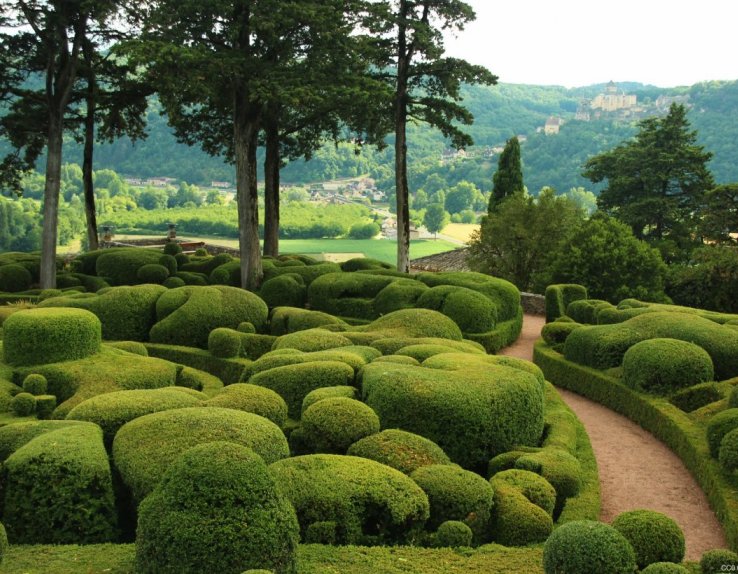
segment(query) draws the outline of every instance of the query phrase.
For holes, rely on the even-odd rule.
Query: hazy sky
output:
[[[610,81],[635,81],[665,87],[688,85],[707,80],[738,80],[738,49],[736,42],[737,0],[620,0],[605,2],[589,0],[466,0],[476,11],[477,19],[455,38],[446,40],[447,55],[461,57],[473,63],[485,65],[505,83],[552,84],[572,87]]]

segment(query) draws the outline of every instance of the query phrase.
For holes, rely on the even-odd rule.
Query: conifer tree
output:
[[[524,191],[523,176],[521,162],[520,144],[517,137],[512,137],[507,141],[504,149],[499,158],[497,170],[493,177],[493,190],[490,198],[488,212],[491,214],[504,199],[516,193]]]

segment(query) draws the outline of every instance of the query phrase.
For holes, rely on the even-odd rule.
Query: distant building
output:
[[[594,98],[590,104],[591,110],[600,110],[606,112],[614,112],[620,110],[632,108],[637,105],[637,96],[633,95],[626,95],[623,91],[618,89],[617,85],[611,80],[605,88],[605,92],[598,95]]]
[[[561,118],[552,116],[547,119],[543,130],[546,135],[554,135],[559,133],[562,122]]]
[[[211,187],[214,188],[227,189],[231,187],[231,183],[229,182],[217,181],[212,181],[211,183]]]
[[[144,183],[147,185],[155,187],[165,187],[174,183],[177,179],[166,177],[154,177],[152,178],[148,178]]]

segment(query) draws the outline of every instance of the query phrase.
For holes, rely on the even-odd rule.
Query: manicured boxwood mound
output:
[[[192,447],[174,461],[150,496],[140,505],[136,542],[136,571],[145,574],[199,574],[206,572],[237,574],[251,568],[265,568],[279,574],[296,573],[296,553],[299,529],[294,509],[278,489],[262,458],[249,448],[228,442],[213,442]]]
[[[472,365],[466,370],[449,371],[396,364],[368,364],[363,371],[363,393],[365,401],[376,411],[384,428],[398,428],[421,435],[437,443],[453,461],[470,470],[482,470],[492,456],[509,450],[518,445],[537,445],[543,430],[543,389],[534,375],[515,368],[497,365],[485,365],[481,368]]]
[[[151,264],[158,264],[162,256],[161,251],[139,248],[113,248],[105,250],[95,258],[95,275],[107,278],[112,285],[134,285],[147,282],[138,277],[138,272],[141,267]],[[86,267],[83,267],[83,272],[86,272]]]
[[[330,329],[343,330],[349,327],[345,322],[332,315],[318,311],[304,309],[288,306],[280,306],[273,309],[270,315],[270,331],[272,335],[281,336],[289,333],[331,325]]]
[[[250,364],[244,376],[247,378],[261,372],[277,367],[317,361],[336,361],[343,362],[357,372],[366,364],[380,356],[380,351],[371,347],[353,345],[342,347],[336,347],[325,350],[306,352],[288,347],[276,349],[266,353]]]
[[[492,537],[496,542],[510,546],[521,546],[545,541],[553,530],[553,513],[556,497],[556,491],[542,476],[526,470],[510,469],[495,474],[490,480],[494,493],[494,510],[491,528]]]
[[[334,397],[321,400],[308,407],[302,414],[301,420],[304,443],[309,446],[312,452],[321,453],[345,454],[350,445],[361,439],[379,432],[380,428],[379,419],[374,411],[367,405],[357,400],[346,397]]]
[[[447,465],[452,462],[439,446],[430,440],[419,435],[397,429],[388,429],[362,439],[352,444],[348,450],[347,454],[373,460],[396,469],[405,474],[409,474],[421,467],[432,465]]]
[[[315,328],[313,329],[308,329],[284,335],[278,338],[272,346],[272,350],[285,349],[295,349],[306,352],[313,352],[352,345],[352,341],[340,333],[333,332],[322,328]]]
[[[681,563],[684,558],[685,550],[685,542],[684,535],[676,522],[665,514],[650,510],[633,510],[619,514],[612,523],[612,526],[626,538],[635,551],[637,565],[640,569],[657,562],[666,562]]]
[[[212,398],[207,401],[206,405],[212,407],[219,407],[239,410],[256,414],[269,420],[281,427],[285,424],[288,414],[287,405],[280,395],[268,388],[251,384],[237,383],[226,387]]]
[[[303,307],[307,299],[307,289],[305,281],[300,274],[289,274],[280,275],[264,281],[258,293],[259,295],[267,304],[271,308],[283,306],[294,307]]]
[[[322,311],[342,317],[348,317],[371,320],[379,316],[374,308],[373,299],[388,285],[397,279],[393,277],[378,275],[340,272],[323,275],[311,283],[308,290],[308,300],[311,309]]]
[[[18,544],[34,544],[38,543],[77,544],[113,541],[117,535],[117,520],[114,503],[111,471],[100,428],[91,423],[82,423],[43,432],[17,448],[3,463],[3,520],[11,542]]]
[[[3,322],[3,358],[6,363],[15,366],[22,366],[51,363],[79,359],[93,355],[100,350],[101,340],[101,324],[95,315],[87,311],[76,309],[29,309],[14,313]]]
[[[31,274],[24,266],[17,264],[0,265],[0,291],[13,293],[25,291],[30,288],[33,279]]]
[[[180,408],[192,407],[200,404],[202,400],[174,388],[169,388],[142,390],[127,390],[101,394],[81,402],[66,415],[67,420],[89,421],[98,425],[103,431],[104,441],[107,448],[111,448],[114,437],[120,428],[128,422],[146,414]]]
[[[417,307],[432,309],[440,312],[454,320],[464,333],[481,333],[489,331],[494,328],[498,318],[498,309],[492,301],[482,293],[454,285],[440,285],[423,292],[416,302]]]
[[[422,282],[412,279],[401,278],[390,283],[379,292],[374,298],[373,303],[376,316],[380,316],[397,310],[417,307],[417,302],[419,297],[430,288]]]
[[[373,461],[357,457],[323,454],[287,458],[269,466],[281,488],[295,508],[299,522],[303,541],[343,544],[372,544],[413,542],[429,515],[428,499],[421,488],[407,476],[398,471]]]
[[[153,490],[171,464],[187,449],[200,444],[217,441],[233,442],[251,448],[268,463],[290,456],[287,441],[281,430],[273,422],[254,414],[231,409],[211,407],[196,407],[172,410],[142,416],[124,425],[117,433],[113,445],[113,460],[123,480],[138,502]]]
[[[567,308],[572,302],[580,300],[587,299],[587,291],[585,286],[574,284],[557,284],[547,286],[545,293],[546,321],[551,322],[558,318],[566,315]]]

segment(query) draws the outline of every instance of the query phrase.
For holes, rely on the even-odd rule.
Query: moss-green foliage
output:
[[[10,402],[10,409],[17,415],[21,417],[29,416],[35,412],[36,408],[36,399],[33,394],[26,392],[21,392],[13,397]]]
[[[704,552],[700,561],[700,566],[702,574],[722,574],[723,572],[730,571],[734,568],[738,570],[738,554],[726,549],[715,549]],[[726,567],[732,569],[726,571]]]
[[[249,383],[268,388],[276,392],[284,399],[287,404],[289,416],[294,419],[299,418],[303,400],[308,393],[317,388],[349,385],[354,377],[354,370],[346,363],[327,360],[329,361],[313,361],[277,367],[259,372],[250,377]]]
[[[546,540],[553,530],[553,521],[551,515],[535,503],[531,502],[519,488],[504,481],[493,481],[494,497],[494,511],[491,531],[493,539],[497,542],[509,546],[521,546]]]
[[[186,285],[193,286],[205,286],[209,285],[208,278],[205,274],[193,272],[182,271],[178,271],[175,276],[178,279],[182,280]]]
[[[371,320],[379,317],[374,308],[373,301],[380,291],[397,279],[387,276],[369,274],[347,273],[340,272],[323,275],[312,282],[308,289],[308,299],[311,309],[327,312],[342,317],[348,317]]]
[[[351,445],[347,454],[373,460],[394,468],[405,474],[409,474],[422,467],[433,465],[447,465],[451,463],[450,459],[437,444],[419,435],[397,429],[388,429],[364,438]]]
[[[96,254],[94,273],[89,272],[87,265],[83,265],[81,272],[87,274],[95,274],[100,277],[107,278],[112,285],[134,285],[144,283],[137,275],[139,269],[148,264],[158,264],[162,254],[156,250],[133,248],[113,248],[103,250],[101,254]]]
[[[471,367],[478,369],[484,370],[487,365],[496,365],[513,368],[519,370],[532,374],[543,388],[545,384],[545,379],[543,374],[539,367],[527,361],[514,357],[499,355],[489,355],[474,353],[471,357],[468,352],[454,352],[450,353],[437,354],[423,361],[422,366],[428,368],[452,371],[462,371],[467,370]]]
[[[720,380],[738,375],[738,332],[732,331],[708,319],[684,313],[659,311],[639,315],[621,323],[615,324],[591,326],[576,330],[567,338],[564,350],[565,356],[568,360],[599,369],[605,369],[619,366],[626,351],[632,346],[641,341],[657,338],[671,338],[693,343],[703,348],[710,356],[714,364],[715,376]]]
[[[545,293],[546,313],[546,321],[551,322],[560,317],[566,315],[566,311],[571,302],[579,300],[587,299],[587,291],[585,286],[574,284],[559,284],[555,285],[549,285],[546,289]]]
[[[474,535],[474,539],[477,544],[487,540],[493,504],[493,487],[478,474],[451,465],[436,464],[419,467],[409,475],[426,492],[430,505],[430,514],[426,528],[434,531],[446,520],[457,520],[469,525]]]
[[[698,409],[706,405],[722,399],[722,395],[715,383],[709,382],[692,386],[678,391],[671,396],[669,401],[683,411],[688,413]]]
[[[317,522],[331,522],[335,524],[334,539],[336,544],[374,544],[411,542],[417,536],[429,514],[429,506],[427,496],[410,478],[398,471],[373,461],[357,457],[321,454],[295,457],[276,462],[269,467],[281,488],[295,508],[303,537],[310,526]]]
[[[380,428],[379,418],[372,409],[360,401],[345,397],[334,397],[321,400],[308,407],[303,413],[301,421],[303,437],[305,442],[313,452],[324,453],[345,454],[350,445],[363,438],[379,432]]]
[[[258,294],[267,304],[271,308],[284,306],[289,307],[304,307],[307,299],[307,289],[305,281],[301,275],[293,273],[288,273],[271,278],[264,282],[261,287]]]
[[[657,562],[651,564],[640,572],[643,574],[690,574],[689,570],[679,564],[668,562]]]
[[[170,271],[166,266],[156,263],[157,264],[150,263],[142,266],[137,270],[136,275],[138,282],[142,283],[161,284],[170,276]]]
[[[88,275],[80,273],[72,273],[70,276],[79,280],[82,286],[89,292],[93,293],[105,288],[110,287],[110,285],[104,278],[93,275]]]
[[[177,261],[173,255],[167,254],[163,254],[159,259],[158,264],[164,266],[168,272],[168,276],[172,276],[176,274],[178,267]]]
[[[429,289],[424,283],[411,279],[405,279],[403,278],[390,283],[379,292],[375,297],[373,303],[376,316],[380,316],[401,309],[415,308],[419,297]]]
[[[438,528],[433,538],[434,546],[439,547],[448,547],[453,548],[471,546],[473,538],[473,533],[470,527],[462,521],[450,520],[442,523]]]
[[[656,338],[639,342],[628,349],[623,356],[623,382],[635,389],[660,395],[666,395],[696,384],[714,380],[714,372],[712,360],[707,352],[695,344],[685,341],[667,338]]]
[[[389,355],[387,356],[381,356],[373,360],[373,362],[386,363],[391,363],[409,365],[419,366],[420,364],[418,360],[409,356]]]
[[[581,324],[573,322],[565,322],[557,320],[544,325],[541,331],[541,335],[546,343],[550,345],[559,345],[565,343],[566,340],[571,332],[582,327]]]
[[[239,260],[235,260],[216,267],[209,275],[209,282],[214,285],[218,284],[236,287],[241,287],[241,275],[240,277],[241,268]]]
[[[215,357],[208,351],[191,347],[163,345],[147,343],[146,348],[150,355],[159,358],[175,363],[188,366],[208,374],[210,382],[215,382],[216,377],[221,383],[214,386],[220,388],[224,384],[232,384],[240,381],[244,371],[251,362],[247,359],[222,359]],[[189,386],[178,380],[177,384],[181,386]]]
[[[492,364],[479,367],[472,364],[465,370],[441,370],[395,364],[379,363],[366,365],[363,371],[363,392],[365,400],[379,415],[383,428],[398,428],[421,435],[437,443],[453,461],[468,469],[482,469],[493,455],[512,449],[516,445],[536,445],[543,430],[543,389],[534,375],[515,368]]]
[[[242,338],[239,332],[229,328],[221,327],[212,330],[208,336],[207,348],[215,357],[224,358],[240,357],[242,350]]]
[[[553,486],[543,477],[535,473],[526,470],[514,469],[508,469],[495,474],[490,480],[492,487],[495,489],[503,485],[507,485],[517,490],[529,501],[550,515],[553,515],[556,501],[556,492]]]
[[[292,348],[281,348],[264,354],[253,362],[244,374],[244,379],[268,369],[294,364],[319,361],[337,361],[345,363],[357,372],[366,364],[379,356],[380,352],[375,348],[355,345],[344,347],[337,347],[319,351],[306,352]]]
[[[405,309],[395,311],[381,317],[366,325],[352,328],[353,332],[370,334],[374,339],[389,338],[437,338],[461,341],[463,337],[459,327],[449,318],[442,314],[435,311],[424,309]]]
[[[294,265],[278,267],[276,266],[272,267],[264,266],[264,279],[267,281],[275,277],[286,274],[296,274],[301,276],[307,287],[316,279],[326,274],[340,272],[341,270],[338,264],[330,262],[320,262],[322,263],[307,264],[303,266],[294,266]]]
[[[129,390],[107,393],[93,397],[82,402],[75,407],[66,415],[66,419],[93,422],[102,428],[104,441],[107,448],[111,447],[116,434],[121,427],[128,422],[144,415],[167,410],[197,406],[202,402],[197,398],[173,388],[159,388],[161,389]]]
[[[3,524],[0,522],[0,566],[3,562],[6,554],[7,554],[9,546],[6,530]]]
[[[606,301],[598,299],[579,299],[571,302],[567,305],[565,315],[569,317],[577,323],[584,324],[598,324],[597,316],[601,309],[611,309],[615,307],[612,304]]]
[[[53,413],[57,406],[57,398],[53,395],[45,395],[39,395],[35,397],[36,407],[36,415],[39,420],[43,420],[51,418]]]
[[[318,351],[347,346],[352,345],[352,341],[341,334],[332,332],[325,329],[315,328],[288,334],[278,337],[272,348],[273,350],[284,349],[295,349],[306,352]]]
[[[343,397],[351,399],[358,399],[358,390],[352,386],[336,386],[334,387],[325,387],[316,389],[308,393],[303,400],[301,411],[303,413],[311,406],[316,403],[325,399],[332,398]]]
[[[140,506],[136,543],[137,572],[156,574],[200,574],[206,572],[216,572],[224,574],[240,574],[244,569],[264,567],[278,574],[294,573],[299,530],[294,510],[279,491],[262,458],[245,446],[224,442],[215,442],[197,446],[187,451],[173,463],[156,489]]]
[[[75,309],[28,309],[12,314],[3,324],[3,346],[4,362],[16,366],[50,363],[87,357],[99,352],[101,341],[101,325],[96,316],[87,311]]]
[[[279,336],[304,330],[322,327],[331,326],[332,329],[343,330],[349,327],[345,322],[332,315],[318,311],[314,311],[292,307],[277,307],[272,310],[270,321],[270,330],[272,335]]]
[[[280,427],[284,426],[288,416],[287,405],[280,395],[268,388],[251,384],[239,383],[227,386],[215,396],[207,401],[207,406],[235,409],[256,414],[271,421]]]
[[[466,333],[481,333],[491,331],[495,327],[498,317],[498,309],[491,299],[479,292],[455,285],[440,285],[431,288],[421,294],[416,303],[417,307],[432,309],[440,312],[454,320],[461,330]]]
[[[165,243],[163,249],[162,248],[163,253],[172,256],[182,253],[182,248],[177,241],[169,241]]]
[[[53,543],[88,543],[112,541],[116,536],[116,523],[111,472],[100,429],[92,424],[78,424],[40,434],[13,452],[3,464],[4,523],[11,541],[16,544]]]
[[[264,335],[246,332],[242,332],[241,341],[241,349],[242,355],[251,360],[255,360],[272,350],[272,348],[277,339],[277,337],[270,335]]]
[[[706,429],[706,435],[710,453],[713,457],[717,457],[723,437],[733,430],[738,428],[738,408],[731,408],[718,413],[708,421]]]
[[[210,256],[199,258],[191,258],[189,263],[183,264],[179,266],[181,271],[195,273],[203,274],[207,277],[217,268],[230,262],[234,259],[232,256],[226,253],[222,253],[211,257]]]
[[[234,329],[242,322],[251,322],[258,330],[266,323],[268,312],[266,304],[255,294],[235,287],[219,285],[208,287],[186,287],[165,291],[158,300],[156,306],[157,323],[150,330],[150,340],[153,342],[206,348],[209,332],[218,327],[226,327]]]
[[[113,458],[124,482],[130,488],[135,500],[140,501],[153,490],[171,464],[186,450],[196,445],[216,441],[234,442],[251,448],[269,463],[288,456],[289,452],[286,438],[278,426],[263,417],[250,413],[231,409],[194,407],[159,412],[139,417],[124,425],[117,433],[113,445]]]
[[[363,257],[359,258],[353,258],[343,262],[340,265],[343,272],[350,272],[362,270],[389,269],[388,270],[397,269],[393,265],[376,259]]]
[[[582,485],[582,470],[579,461],[571,454],[565,450],[557,448],[544,448],[537,452],[526,453],[516,460],[515,467],[519,469],[528,470],[540,475],[544,478],[555,488],[557,495],[557,508],[560,509],[563,505],[565,500],[578,494]]]
[[[186,284],[184,280],[179,277],[174,276],[170,276],[161,284],[168,289],[173,289],[186,286]]]
[[[117,341],[113,342],[109,342],[106,344],[110,347],[122,350],[127,352],[146,357],[148,356],[148,352],[144,344],[140,342],[134,341]]]
[[[484,348],[478,344],[468,340],[458,341],[434,337],[389,337],[373,340],[370,345],[386,355],[394,355],[401,349],[411,346],[423,345],[442,346],[446,348],[448,352],[472,353],[484,355]],[[351,337],[351,332],[346,334]]]
[[[45,365],[39,365],[25,369],[17,369],[17,375],[22,378],[31,372],[43,374],[48,381],[49,393],[57,397],[59,405],[53,415],[62,418],[75,406],[85,400],[99,394],[121,390],[144,389],[172,386],[176,383],[177,370],[174,364],[159,359],[139,356],[114,349],[103,348],[101,352],[88,358]]]
[[[731,472],[738,469],[738,429],[733,429],[725,435],[721,441],[718,454],[718,457],[720,464],[726,471]]]
[[[82,298],[78,298],[66,296],[47,300],[40,304],[41,307],[68,307],[85,309],[95,314],[102,324],[102,335],[105,340],[149,341],[149,332],[156,321],[156,303],[160,296],[166,292],[166,288],[158,285],[141,285],[132,287],[117,287],[104,290],[97,296]]]
[[[436,355],[443,354],[454,353],[455,349],[446,345],[434,344],[412,344],[401,348],[396,351],[396,355],[412,357],[421,363],[427,359]]]
[[[44,421],[38,421],[30,420],[0,427],[0,461],[4,461],[10,455],[21,447],[35,438],[45,433],[77,425],[84,425],[88,424],[75,421],[62,421],[58,420]]]
[[[685,552],[685,542],[683,533],[677,523],[667,515],[651,510],[634,510],[620,513],[612,523],[612,526],[622,534],[630,544],[635,552],[637,566],[641,569],[655,562],[672,562],[679,563],[683,560]]]
[[[25,267],[17,264],[0,265],[0,291],[13,293],[25,291],[30,288],[32,281],[32,275]]]
[[[626,539],[616,530],[607,524],[591,521],[574,521],[563,525],[554,532],[545,543],[543,559],[545,574],[591,574],[595,572],[611,574],[631,574],[637,569],[634,551]]]

